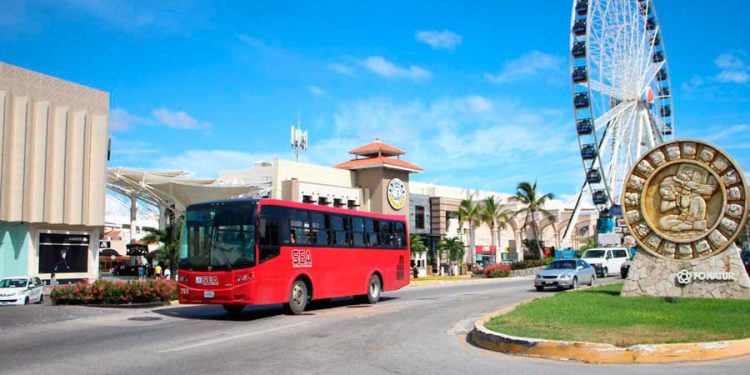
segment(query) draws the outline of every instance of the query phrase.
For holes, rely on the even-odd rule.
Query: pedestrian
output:
[[[56,279],[56,275],[55,272],[51,272],[50,279],[49,283],[50,287],[54,288],[58,283]]]
[[[138,270],[138,275],[139,279],[144,279],[145,277],[145,270],[143,265],[139,265]]]
[[[164,279],[170,279],[171,275],[171,272],[169,267],[166,267],[164,271]]]
[[[154,269],[154,278],[161,278],[162,276],[162,269],[160,265],[158,264],[157,264]]]

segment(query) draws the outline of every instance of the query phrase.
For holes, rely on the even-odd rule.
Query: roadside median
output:
[[[619,285],[609,286],[556,294],[548,294],[492,312],[475,321],[469,340],[481,348],[509,354],[560,360],[573,360],[589,363],[665,363],[722,359],[750,354],[750,340],[745,322],[735,322],[744,315],[745,305],[739,306],[736,301],[725,301],[690,299],[680,300],[676,305],[655,297],[624,298],[613,292]],[[662,314],[670,319],[661,319]]]

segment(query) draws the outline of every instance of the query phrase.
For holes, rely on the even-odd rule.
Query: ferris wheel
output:
[[[600,211],[619,205],[625,179],[633,164],[648,150],[672,138],[674,131],[674,118],[666,52],[661,30],[652,0],[574,0],[571,19],[570,54],[570,70],[575,120],[582,162],[586,176],[571,223],[576,220],[583,196],[588,195]]]

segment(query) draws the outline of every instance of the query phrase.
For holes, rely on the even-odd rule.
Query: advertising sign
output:
[[[88,256],[89,234],[83,234],[43,233],[39,234],[39,262],[38,264],[40,273],[49,273],[53,272],[58,273],[88,272]]]

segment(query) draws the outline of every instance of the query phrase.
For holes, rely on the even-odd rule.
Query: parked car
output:
[[[594,268],[585,261],[578,259],[572,260],[561,260],[553,261],[548,267],[537,274],[535,278],[534,285],[537,291],[541,291],[548,286],[553,286],[561,289],[566,287],[576,289],[580,283],[586,283],[589,285],[594,285],[596,278]]]
[[[8,277],[0,280],[0,305],[27,305],[33,302],[42,304],[44,299],[43,293],[44,285],[39,277],[29,276],[18,276],[14,277]]]
[[[581,258],[595,268],[597,276],[605,279],[611,271],[619,270],[624,262],[628,259],[628,251],[624,248],[593,248],[585,251]]]

